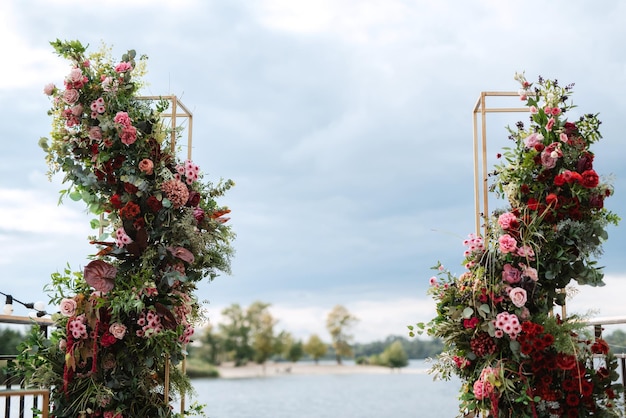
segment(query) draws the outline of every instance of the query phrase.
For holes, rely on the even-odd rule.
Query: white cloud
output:
[[[86,230],[85,226],[89,227],[89,219],[86,214],[66,205],[59,206],[54,198],[33,189],[26,190],[22,189],[0,188],[0,229],[12,233],[33,233],[43,236],[48,236],[62,235],[68,237],[75,237]]]
[[[11,1],[0,4],[0,40],[0,56],[6,57],[4,63],[0,68],[0,90],[9,89],[31,88],[40,84],[42,92],[44,86],[52,77],[57,78],[67,72],[67,65],[56,58],[48,48],[39,48],[30,46],[20,34],[23,29],[16,26],[16,22],[12,19],[15,3]]]

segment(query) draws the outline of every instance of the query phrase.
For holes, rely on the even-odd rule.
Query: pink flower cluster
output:
[[[189,191],[186,185],[179,180],[173,179],[163,182],[161,186],[161,190],[165,193],[167,197],[172,203],[175,208],[179,208],[185,205],[189,199]]]
[[[198,180],[200,170],[198,165],[194,164],[191,160],[186,160],[182,165],[180,164],[176,166],[176,171],[175,178],[182,181],[184,175],[185,182],[190,185],[194,182]]]
[[[147,338],[163,331],[163,326],[160,317],[153,310],[148,310],[147,313],[143,312],[140,315],[137,321],[137,323],[142,329],[136,331],[136,336]]]
[[[87,328],[85,323],[86,321],[84,314],[77,317],[73,318],[68,321],[67,328],[72,335],[74,339],[84,339],[88,337]]]
[[[136,141],[137,137],[137,132],[136,127],[132,126],[132,122],[127,112],[119,111],[114,118],[114,123],[120,126],[121,131],[120,136],[121,141],[126,145],[131,145]]]
[[[483,238],[472,233],[470,233],[467,238],[463,241],[463,245],[468,248],[464,251],[464,257],[468,258],[475,254],[479,254],[485,251],[485,246]],[[475,261],[471,260],[464,266],[469,269],[475,265]],[[478,258],[477,256],[473,258]]]
[[[91,116],[92,120],[97,118],[99,114],[103,114],[105,112],[106,108],[104,100],[101,96],[99,98],[93,101],[90,106],[91,111]]]
[[[517,337],[517,336],[522,329],[518,318],[515,314],[511,314],[507,312],[500,312],[496,317],[494,324],[495,328],[495,338],[502,338],[505,333],[514,341]]]
[[[128,244],[132,243],[133,241],[126,233],[124,229],[125,228],[118,228],[115,233],[115,241],[117,246],[121,248]]]

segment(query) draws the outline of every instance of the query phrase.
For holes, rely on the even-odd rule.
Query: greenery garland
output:
[[[49,341],[34,333],[21,355],[20,366],[29,383],[52,388],[53,417],[175,417],[166,395],[191,391],[189,381],[176,367],[172,367],[167,391],[164,376],[169,361],[175,366],[182,360],[196,323],[202,319],[194,292],[203,277],[211,280],[221,272],[229,272],[234,234],[226,224],[228,209],[215,201],[235,183],[229,180],[214,185],[203,181],[199,167],[191,161],[180,161],[172,150],[171,131],[161,117],[170,104],[165,100],[144,100],[138,95],[147,58],[129,50],[118,62],[111,59],[107,47],[89,55],[80,41],[57,41],[50,43],[59,55],[72,63],[62,88],[49,83],[43,90],[52,100],[53,127],[50,139],[42,138],[40,144],[46,153],[51,175],[62,171],[67,187],[60,196],[85,201],[90,212],[103,217],[92,221],[93,228],[104,228],[105,234],[91,239],[98,249],[82,272],[65,271],[53,274],[47,289],[60,312],[52,316],[57,327]]]
[[[412,335],[423,331],[444,341],[444,350],[431,370],[445,379],[454,374],[462,379],[460,416],[525,417],[618,417],[623,406],[617,394],[624,389],[614,382],[618,379],[617,362],[604,340],[593,338],[585,327],[584,318],[573,316],[562,318],[553,312],[553,307],[565,304],[567,287],[573,280],[581,285],[602,286],[603,274],[595,259],[601,252],[601,244],[607,238],[606,227],[619,221],[618,217],[604,207],[604,199],[613,194],[613,188],[596,173],[590,146],[601,138],[597,114],[585,114],[573,122],[564,116],[572,107],[573,85],[562,86],[555,80],[538,79],[536,83],[529,83],[523,74],[515,74],[521,85],[520,96],[531,112],[529,127],[522,122],[509,129],[512,146],[505,148],[493,175],[492,191],[509,200],[510,208],[497,210],[485,220],[486,236],[469,235],[465,242],[464,264],[466,271],[457,277],[439,263],[434,268],[438,274],[430,279],[430,293],[436,302],[436,316],[428,323],[409,327]]]

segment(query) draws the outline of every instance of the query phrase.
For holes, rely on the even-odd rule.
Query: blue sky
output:
[[[597,171],[612,178],[617,192],[606,205],[622,217],[626,193],[622,124],[626,108],[625,2],[609,1],[589,6],[588,1],[522,1],[282,0],[226,0],[138,1],[104,0],[99,2],[6,0],[0,5],[0,68],[0,264],[3,274],[0,290],[23,300],[47,300],[42,289],[51,274],[67,265],[80,270],[93,250],[88,244],[89,218],[81,204],[69,201],[57,207],[60,178],[48,182],[44,157],[36,142],[50,131],[49,104],[41,89],[49,82],[60,84],[68,69],[67,63],[54,55],[48,41],[78,39],[96,51],[102,42],[112,47],[114,58],[131,49],[149,56],[146,95],[175,94],[194,113],[194,159],[208,179],[231,178],[238,185],[221,201],[231,207],[231,224],[237,235],[232,274],[201,285],[198,292],[212,321],[219,321],[220,309],[234,302],[246,305],[258,299],[270,303],[280,327],[304,338],[315,331],[325,338],[324,319],[334,305],[343,304],[361,320],[354,331],[357,342],[406,333],[406,325],[433,317],[432,304],[425,294],[431,266],[440,260],[453,271],[461,272],[462,240],[474,228],[472,162],[472,108],[481,91],[516,91],[515,71],[524,71],[531,81],[538,75],[576,83],[574,98],[580,112],[601,114],[603,139],[595,149]],[[600,317],[623,314],[620,296],[626,288],[625,225],[611,229],[603,258],[608,286],[600,289],[584,289],[570,302],[573,310],[595,309]],[[488,122],[493,154],[506,140],[505,125],[517,122],[519,115],[492,117]]]

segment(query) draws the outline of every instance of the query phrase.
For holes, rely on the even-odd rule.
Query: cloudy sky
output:
[[[235,302],[246,305],[258,299],[270,303],[281,327],[303,338],[316,331],[325,339],[324,320],[333,305],[342,304],[361,319],[354,331],[356,340],[366,342],[393,334],[406,335],[406,325],[433,317],[432,304],[425,294],[431,266],[440,260],[453,271],[461,272],[462,240],[474,228],[472,162],[472,108],[481,91],[516,91],[513,73],[524,71],[531,81],[540,75],[576,85],[574,99],[581,113],[600,113],[604,138],[595,149],[597,171],[613,178],[617,193],[606,205],[623,218],[626,199],[624,135],[621,128],[626,110],[626,25],[626,3],[612,0],[597,3],[579,0],[531,1],[375,0],[153,0],[81,2],[65,0],[4,0],[0,5],[0,145],[0,290],[25,301],[47,300],[43,290],[51,274],[67,265],[80,270],[93,252],[85,237],[93,233],[83,206],[70,200],[57,207],[60,178],[48,182],[43,154],[36,141],[50,132],[49,103],[41,89],[49,82],[61,83],[69,65],[54,54],[48,41],[78,39],[95,51],[103,42],[113,48],[114,58],[131,49],[149,56],[146,95],[177,94],[194,115],[193,159],[209,179],[230,178],[238,185],[221,201],[232,208],[232,226],[237,235],[231,274],[200,285],[199,294],[214,322],[222,308]],[[622,296],[626,290],[625,225],[611,229],[603,258],[607,287],[583,290],[570,304],[572,310],[596,309],[598,317],[624,315]],[[505,127],[523,117],[515,114],[488,118],[492,154],[507,141]],[[519,105],[517,99],[496,105]]]

